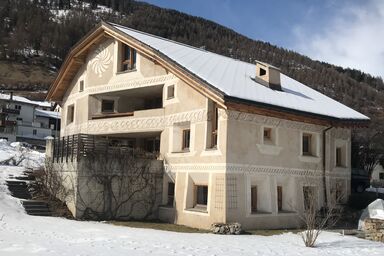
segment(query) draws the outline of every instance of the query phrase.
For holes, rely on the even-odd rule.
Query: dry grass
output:
[[[135,221],[109,221],[107,223],[119,226],[123,226],[135,228],[142,228],[160,230],[165,231],[169,231],[187,233],[207,233],[211,232],[209,230],[205,230],[194,228],[189,227],[181,225],[166,223],[154,221],[155,222]]]

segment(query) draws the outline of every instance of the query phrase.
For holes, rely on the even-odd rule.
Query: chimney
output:
[[[281,91],[280,70],[277,68],[268,64],[262,62],[256,61],[256,72],[255,81],[262,84],[263,85],[274,90],[278,90]]]
[[[13,99],[13,92],[10,92],[10,101],[14,100]]]

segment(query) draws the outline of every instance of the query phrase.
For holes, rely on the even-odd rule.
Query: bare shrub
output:
[[[146,219],[152,215],[156,207],[156,198],[158,198],[158,184],[157,179],[160,178],[158,173],[150,168],[152,160],[146,157],[138,156],[131,152],[116,150],[112,155],[111,151],[107,154],[102,152],[87,152],[87,156],[82,159],[82,165],[80,165],[79,175],[87,180],[81,184],[87,185],[86,189],[83,187],[79,189],[77,196],[78,203],[85,209],[83,213],[83,218],[88,219],[106,220],[121,219],[131,219],[135,217],[134,210],[140,208],[143,212],[141,219]]]
[[[330,227],[334,226],[340,217],[340,208],[338,204],[343,200],[344,195],[337,186],[333,189],[331,189],[331,195],[328,201],[327,205],[319,209],[319,191],[318,191],[322,184],[320,181],[312,182],[310,186],[303,187],[304,205],[304,209],[299,215],[304,224],[305,230],[302,232],[300,234],[306,247],[314,247],[317,240],[321,232]]]

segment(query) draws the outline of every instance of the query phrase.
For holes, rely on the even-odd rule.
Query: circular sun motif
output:
[[[100,46],[96,51],[96,54],[94,58],[90,61],[90,65],[93,71],[100,77],[102,77],[103,71],[104,73],[107,69],[109,65],[112,60],[112,57],[110,53],[106,47],[104,47]]]

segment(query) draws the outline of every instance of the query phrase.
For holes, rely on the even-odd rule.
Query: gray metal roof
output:
[[[197,48],[149,34],[115,24],[110,24],[115,28],[124,33],[138,40],[165,55],[193,74],[202,79],[228,96],[259,103],[300,111],[341,119],[349,119],[368,120],[368,117],[338,102],[303,84],[281,73],[281,80],[282,92],[268,88],[254,81],[256,70],[256,65],[213,53],[203,49]]]

